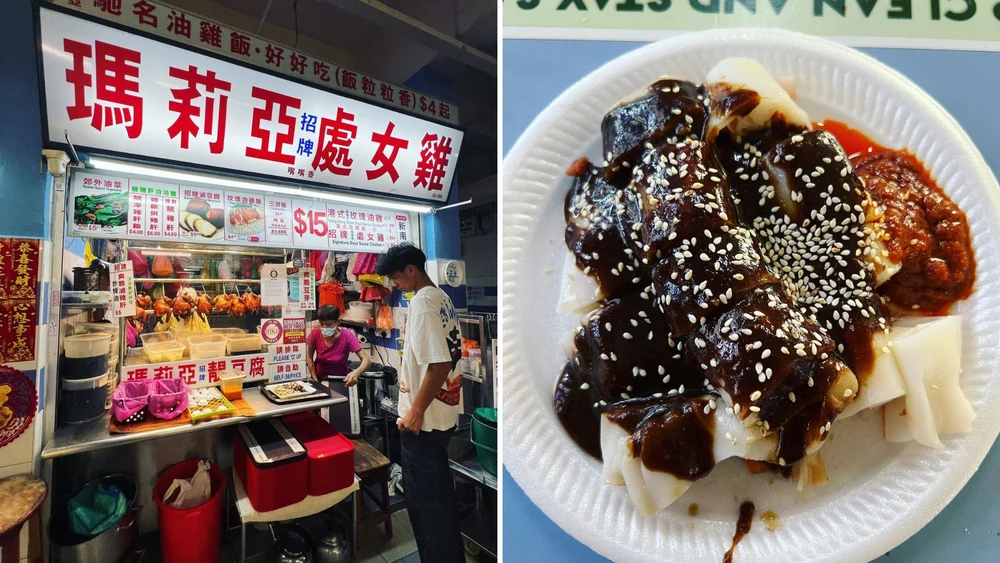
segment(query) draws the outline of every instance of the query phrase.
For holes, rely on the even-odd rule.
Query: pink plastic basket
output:
[[[148,408],[152,386],[150,381],[124,381],[113,391],[111,412],[115,420],[120,423],[135,423],[144,421],[147,417],[149,412]]]
[[[152,385],[152,393],[149,400],[149,410],[153,417],[168,420],[173,419],[181,415],[188,406],[189,399],[185,382],[180,379],[170,379],[166,380],[153,380]]]

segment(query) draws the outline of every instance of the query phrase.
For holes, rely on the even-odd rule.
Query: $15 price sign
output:
[[[316,203],[296,202],[293,214],[293,226],[296,242],[304,245],[324,247],[328,246],[328,236],[330,229],[328,222],[328,215],[325,203]]]

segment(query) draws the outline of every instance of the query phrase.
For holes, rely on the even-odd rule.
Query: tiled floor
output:
[[[359,527],[357,563],[421,563],[407,512],[403,510],[393,514],[393,538],[387,542],[384,535],[384,525],[366,524]],[[478,563],[478,559],[466,553],[466,563]]]

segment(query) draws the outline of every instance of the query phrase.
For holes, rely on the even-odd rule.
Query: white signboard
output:
[[[109,151],[348,188],[427,201],[446,201],[455,171],[463,133],[457,129],[279,78],[44,8],[40,20],[48,141],[65,144],[66,133],[76,147]],[[227,231],[226,236],[256,237]],[[264,206],[260,205],[262,239]]]
[[[301,270],[302,279],[300,289],[300,300],[299,307],[303,310],[314,310],[317,308],[316,287],[316,270],[312,268],[305,268]]]
[[[130,317],[136,315],[136,298],[133,268],[133,264],[130,260],[112,264],[111,280],[112,300],[112,313],[114,318]]]
[[[285,306],[287,303],[287,273],[285,264],[265,264],[261,266],[261,305],[266,306]]]
[[[400,242],[411,240],[409,213],[348,205],[335,205],[309,200],[266,197],[258,192],[214,189],[74,171],[70,185],[69,235],[96,238],[119,238],[126,235],[130,240],[175,241],[181,238],[187,242],[197,243],[379,253]],[[312,300],[315,301],[315,287],[310,287]]]
[[[178,362],[158,364],[126,366],[121,368],[122,381],[164,379],[170,379],[179,378],[184,379],[188,386],[194,388],[216,385],[220,385],[219,374],[231,369],[242,371],[247,375],[246,381],[259,381],[267,378],[266,369],[267,354],[254,354],[231,357],[202,360],[185,360]]]
[[[268,381],[272,383],[277,383],[295,380],[310,379],[308,371],[307,364],[304,360],[295,362],[286,362],[274,364],[268,364],[267,368],[268,374]]]
[[[289,362],[300,362],[306,360],[307,346],[303,343],[298,344],[281,344],[268,346],[268,363],[273,364]]]
[[[74,9],[122,25],[153,34],[225,57],[244,62],[314,83],[322,87],[341,91],[413,114],[458,125],[458,108],[452,103],[432,97],[404,86],[384,81],[339,65],[320,60],[300,51],[222,24],[159,2],[145,0],[52,0],[55,4]],[[269,14],[273,17],[291,9],[290,3],[277,3],[270,8]]]

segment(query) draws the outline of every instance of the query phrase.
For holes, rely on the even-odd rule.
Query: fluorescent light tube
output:
[[[163,168],[138,165],[100,158],[91,158],[88,163],[92,168],[128,174],[137,174],[173,180],[180,182],[189,182],[212,185],[311,199],[315,199],[360,205],[378,208],[426,214],[433,211],[432,206],[340,194],[323,192],[318,190],[289,187],[216,176],[200,175]]]

